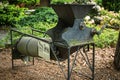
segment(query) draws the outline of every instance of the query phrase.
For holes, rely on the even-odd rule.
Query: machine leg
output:
[[[93,61],[92,68],[93,66],[92,75],[92,80],[94,80],[94,71],[95,67],[94,69],[95,65],[95,44],[93,44]]]
[[[34,64],[34,56],[33,58],[33,66]]]
[[[67,80],[70,80],[70,73],[71,75],[70,71],[71,73],[70,68],[70,48],[68,48],[68,75]]]
[[[87,46],[87,49],[89,52],[90,48],[89,43]]]
[[[12,44],[13,41],[12,36],[13,38],[12,34],[12,30],[10,30],[10,34],[11,44],[11,48],[12,52],[11,50],[12,58],[12,70],[14,66],[13,54],[13,47],[12,49],[13,43]]]

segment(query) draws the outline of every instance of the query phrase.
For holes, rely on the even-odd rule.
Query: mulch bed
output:
[[[14,69],[12,69],[11,56],[11,50],[9,49],[4,49],[0,50],[0,80],[65,80],[63,73],[62,74],[61,70],[57,64],[57,62],[52,60],[49,62],[48,62],[44,60],[39,58],[35,58],[35,65],[32,65],[32,62],[27,65],[25,65],[23,61],[19,60],[16,60],[14,61],[15,65]],[[120,80],[120,72],[115,70],[113,67],[114,54],[115,48],[107,48],[101,49],[97,48],[95,52],[95,80]],[[76,71],[79,67],[79,71],[80,70],[84,72],[89,74],[91,72],[85,67],[86,65],[86,63],[84,62],[82,57],[79,57],[78,59],[80,63],[79,64],[80,66],[75,68]],[[87,78],[84,76],[78,76],[78,75],[74,70],[71,77],[71,80],[89,80],[89,78]],[[67,61],[60,62],[65,68],[67,64]],[[91,56],[91,49],[89,52],[89,56]],[[72,53],[71,58],[75,56]],[[67,71],[67,69],[66,68],[63,70]],[[71,60],[73,60],[72,58]]]

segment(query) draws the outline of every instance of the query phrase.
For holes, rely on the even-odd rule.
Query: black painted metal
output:
[[[95,74],[94,76],[95,73],[94,72],[95,68],[94,70],[95,66],[95,44],[93,44],[93,58],[92,62],[93,60],[92,69],[93,67],[92,72],[92,80],[94,80]]]
[[[15,45],[17,44],[13,44],[13,32],[19,33],[21,36],[29,36],[34,38],[37,39],[41,40],[49,44],[50,44],[50,42],[46,40],[42,39],[38,37],[32,36],[34,35],[27,34],[19,31],[19,30],[12,28],[11,27],[10,34],[11,43],[11,47],[12,53],[11,51],[12,55],[12,68],[14,68],[14,60],[16,59],[20,59],[24,58],[20,56],[22,56],[21,52],[20,54],[19,51],[16,50],[16,46]],[[39,30],[32,29],[32,34],[33,34],[34,31],[42,33],[45,33]],[[33,56],[32,64],[34,65],[34,58]],[[24,56],[24,55],[23,54],[23,56]]]
[[[81,45],[80,45],[76,47],[77,49],[76,54],[75,52],[75,56],[73,60],[73,61],[71,61],[70,56],[70,52],[71,54],[72,47],[71,47],[66,48],[68,52],[67,58],[68,56],[67,61],[67,67],[68,71],[67,69],[67,74],[66,76],[64,69],[63,71],[64,66],[63,68],[62,65],[60,63],[59,56],[57,56],[53,49],[52,45],[51,47],[52,53],[53,53],[55,57],[58,62],[58,64],[61,70],[62,70],[62,74],[63,73],[66,80],[70,80],[71,78],[72,72],[75,72],[73,68],[74,68],[77,61],[77,58],[76,57],[80,58],[78,57],[78,53],[79,51],[81,55],[86,63],[87,63],[88,67],[92,73],[91,75],[86,74],[77,72],[75,73],[79,73],[79,74],[89,78],[92,80],[94,80],[94,67],[95,63],[94,65],[95,61],[94,63],[95,57],[95,47],[94,43],[89,43],[87,44]],[[93,50],[92,57],[93,55],[92,59],[92,63],[91,64],[88,58],[89,57],[87,53],[86,52],[82,53],[81,50],[82,47],[80,46],[88,46],[88,44],[92,46],[93,46],[92,52]],[[69,64],[72,62],[72,64],[72,65]],[[53,45],[54,47],[54,44]]]
[[[69,46],[68,51],[68,71],[67,75],[68,73],[67,80],[70,80],[70,75],[71,73],[70,69],[71,71],[70,62],[70,54],[71,48]]]
[[[10,29],[10,35],[11,43],[11,47],[12,59],[12,70],[14,66],[13,55],[13,42],[12,31]]]
[[[68,68],[67,75],[67,80],[70,80],[74,65],[75,65],[76,58],[75,56],[72,66],[70,66],[70,56],[71,52],[77,51],[76,55],[77,57],[77,54],[80,48],[82,48],[85,45],[94,44],[94,42],[93,41],[93,37],[95,33],[98,33],[94,31],[96,30],[92,28],[89,28],[84,24],[83,19],[90,10],[92,9],[93,5],[83,5],[67,4],[61,4],[63,5],[59,4],[61,5],[51,5],[53,9],[54,9],[58,16],[59,20],[58,19],[58,24],[53,28],[47,31],[47,33],[52,39],[54,46],[59,47],[58,49],[58,50],[60,53],[61,55],[63,52],[63,55],[68,54],[66,55],[67,57],[68,65],[67,70]],[[88,57],[86,53],[85,52],[85,56],[81,55],[86,58],[85,59],[85,60],[92,73],[91,79],[94,80],[94,45],[93,46],[93,61],[92,66],[90,63],[88,59]],[[62,71],[64,74],[66,78],[66,76],[64,72],[62,68]],[[64,49],[62,50],[59,49],[60,48],[66,48]],[[74,48],[79,48],[79,49],[72,49]],[[89,47],[88,45],[88,49],[89,51]],[[66,49],[66,51],[65,53],[65,49]],[[56,58],[58,58],[57,55]],[[55,56],[55,53],[54,54]],[[60,64],[59,65],[60,67]]]
[[[20,31],[13,28],[12,27],[11,31],[16,32],[22,35],[33,37],[33,38],[38,39],[47,43],[51,43],[50,42],[46,40],[32,35],[21,32]]]
[[[92,73],[92,74],[89,78],[93,80],[94,80],[94,70],[95,52],[95,48],[94,44],[93,39],[94,34],[97,33],[93,28],[89,28],[83,23],[83,19],[88,12],[92,9],[93,5],[80,5],[70,4],[66,4],[64,5],[51,5],[53,9],[54,9],[57,14],[59,18],[58,23],[55,27],[51,29],[46,32],[52,39],[53,42],[50,42],[40,38],[33,36],[29,34],[26,34],[19,31],[15,29],[11,29],[11,46],[12,44],[12,31],[16,32],[23,35],[32,37],[38,39],[47,43],[51,45],[51,47],[50,47],[55,58],[58,62],[58,64],[64,75],[66,79],[66,80],[70,80],[71,78],[72,72],[75,65],[75,63],[77,60],[76,58],[79,50],[85,46],[88,46],[88,50],[89,50],[89,46],[87,45],[92,45],[93,47],[93,58],[92,65],[90,62],[87,55],[86,51],[84,51],[85,57],[83,54],[82,56],[84,57],[87,64]],[[61,54],[62,55],[66,56],[67,62],[67,74],[65,74],[65,71],[64,71],[62,66],[61,66],[59,58]],[[72,67],[70,64],[71,60],[70,59],[70,54],[74,52],[77,51],[74,59],[73,62]],[[14,66],[13,57],[12,55],[12,67]],[[38,31],[39,32],[38,30],[34,30],[33,28],[32,33],[33,34],[34,31]],[[59,51],[59,55],[56,54],[56,51]],[[58,50],[54,50],[54,47],[58,48],[56,49]],[[34,58],[33,60],[33,65],[34,63]],[[63,47],[64,49],[64,50],[62,49]],[[43,33],[45,32],[40,32]],[[12,50],[13,52],[13,47]]]
[[[64,66],[63,68],[62,65],[60,63],[59,56],[57,56],[55,51],[54,50],[54,46],[56,46],[56,45],[53,41],[52,43],[48,43],[51,44],[51,47],[50,47],[52,51],[53,54],[58,62],[58,64],[60,67],[60,68],[62,71],[64,75],[66,80],[70,80],[72,73],[74,70],[73,69],[75,65],[76,59],[77,61],[76,57],[78,56],[78,52],[81,52],[79,51],[82,47],[87,46],[89,45],[87,44],[91,45],[92,44],[93,48],[93,62],[91,65],[90,63],[88,59],[89,58],[86,58],[85,62],[89,64],[87,64],[92,72],[92,77],[91,75],[90,79],[94,80],[94,62],[95,58],[94,60],[95,57],[94,54],[95,56],[94,51],[95,53],[94,49],[95,51],[95,46],[93,45],[94,43],[88,43],[81,45],[80,45],[74,48],[78,48],[76,49],[77,51],[75,57],[73,61],[72,66],[70,64],[71,60],[70,62],[70,56],[73,46],[71,47],[59,46],[67,49],[68,56],[67,54],[68,64],[67,70],[68,68],[67,76],[64,70],[63,71]],[[28,36],[32,36],[33,35],[25,34],[24,33],[17,31],[19,30],[11,29],[10,34],[11,32],[11,45],[13,46],[13,41],[12,38],[13,38],[12,34],[13,32],[17,32],[24,35]],[[12,68],[14,68],[14,60],[15,58],[13,56],[15,55],[13,54],[12,55]],[[85,53],[85,57],[89,57],[87,55],[87,53]],[[13,51],[13,47],[12,48],[12,54],[13,52],[14,50]],[[33,60],[33,65],[34,63],[34,58]],[[85,76],[89,77],[86,75],[85,75]],[[36,38],[35,36],[34,38]]]
[[[58,16],[58,17],[64,21],[66,22],[64,23],[68,23],[66,27],[72,27],[74,22],[74,19],[82,19],[87,15],[85,14],[89,14],[88,13],[92,8],[94,5],[86,5],[72,4],[59,4],[55,5],[51,5],[54,10]],[[69,25],[70,24],[72,25]]]
[[[67,76],[64,71],[62,65],[61,67],[60,61],[57,56],[53,48],[54,48],[54,44],[52,43],[50,48],[51,48],[52,53],[57,61],[58,63],[58,65],[62,71],[62,72],[64,76],[66,80],[67,78]]]
[[[58,23],[55,27],[47,31],[47,34],[52,38],[53,42],[60,42],[62,46],[76,46],[82,44],[91,42],[93,38],[92,32],[93,30],[93,28],[90,28],[86,27],[84,23],[83,24],[83,19],[88,12],[92,9],[93,5],[76,5],[70,4],[66,4],[64,5],[51,5],[53,9],[54,9],[57,14],[59,18]]]

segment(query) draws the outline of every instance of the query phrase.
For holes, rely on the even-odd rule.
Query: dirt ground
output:
[[[27,65],[26,66],[22,60],[14,60],[14,69],[12,69],[11,56],[11,50],[9,49],[1,49],[0,52],[0,80],[65,80],[65,78],[62,72],[61,71],[60,67],[58,66],[56,61],[50,60],[52,61],[48,62],[44,60],[39,58],[35,58],[35,63],[36,64],[32,65],[32,62]],[[120,80],[120,72],[115,70],[114,71],[113,65],[113,61],[115,48],[109,48],[99,49],[98,47],[95,51],[95,80]],[[84,62],[82,57],[80,57],[78,58],[79,64],[76,63],[75,65],[80,66],[75,68],[71,75],[71,80],[90,80],[90,79],[77,73],[76,71],[79,71],[89,74],[91,73],[89,69],[86,67],[86,63]],[[67,63],[67,61],[64,61],[60,63],[62,64],[64,68],[65,66],[64,71],[67,71],[66,67]],[[72,57],[74,57],[74,54],[72,54],[71,57],[71,61],[73,60]],[[91,49],[89,52],[89,56],[91,56],[91,51],[92,53]],[[78,69],[79,67],[79,70]]]

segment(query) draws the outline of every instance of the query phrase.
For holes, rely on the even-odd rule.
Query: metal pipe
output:
[[[43,33],[44,35],[45,32],[32,28],[31,28],[33,33],[33,31],[35,31],[41,33]]]
[[[13,45],[12,40],[13,42],[12,37],[12,31],[10,29],[10,37],[11,43],[11,47],[12,59],[12,70],[14,66],[13,55]]]
[[[40,38],[34,36],[29,34],[23,33],[17,30],[12,28],[11,31],[13,31],[24,35],[32,37],[36,39],[38,39],[42,41],[48,43],[52,43],[44,39]]]
[[[68,51],[68,76],[67,80],[70,80],[70,76],[71,78],[70,73],[70,52],[71,48],[69,46]]]
[[[34,64],[34,56],[33,58],[33,66]]]
[[[93,42],[93,61],[92,68],[93,66],[92,75],[92,80],[94,80],[94,73],[95,61],[95,44]]]
[[[71,76],[73,69],[75,65],[76,60],[78,55],[78,52],[80,48],[80,46],[78,46],[76,54],[74,59],[73,62],[71,70],[70,75]]]
[[[59,60],[55,53],[54,49],[53,51],[54,44],[52,42],[50,47],[53,54],[57,61],[59,66],[63,73],[65,78],[67,79],[67,76],[64,71],[62,66],[61,65]]]

